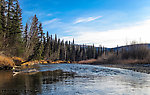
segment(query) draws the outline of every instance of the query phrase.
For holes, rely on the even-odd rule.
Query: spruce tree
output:
[[[44,49],[43,40],[44,35],[42,25],[40,22],[37,32],[36,30],[36,35],[37,39],[36,37],[37,43],[35,45],[33,54],[33,58],[32,59],[40,60],[43,59],[42,54]]]
[[[61,41],[60,51],[60,55],[59,56],[60,60],[65,60],[65,49],[64,44],[64,40]]]
[[[0,34],[4,36],[5,29],[6,23],[6,15],[5,17],[6,9],[6,4],[5,0],[1,0],[0,5]]]
[[[60,47],[61,49],[60,39],[58,39],[57,46],[57,60],[60,60]]]
[[[5,42],[5,37],[6,33],[5,35],[6,25],[6,15],[5,17],[6,9],[6,4],[5,0],[0,0],[0,49],[1,49],[5,46],[3,46]]]
[[[45,59],[49,59],[51,53],[50,44],[50,39],[48,31],[47,32],[46,39],[44,39],[44,49],[42,55],[43,58]]]
[[[16,52],[16,53],[19,57],[23,52],[23,46],[22,31],[23,28],[22,23],[22,11],[19,4],[18,0],[16,0],[15,7],[15,12],[14,10],[15,13],[13,19],[13,25],[11,25],[15,27],[14,30],[15,32],[14,33],[15,37],[13,37],[15,42],[15,45],[17,45]]]
[[[43,40],[45,33],[43,33],[43,29],[42,24],[41,22],[39,25],[39,31],[38,35],[39,34],[40,41],[42,44]]]
[[[84,44],[83,43],[82,52],[82,60],[86,60],[87,56],[86,58],[86,49]]]
[[[65,60],[68,61],[69,60],[68,56],[69,58],[68,53],[68,41],[65,41]]]
[[[11,32],[12,26],[12,22],[13,18],[14,10],[13,0],[8,0],[7,3],[7,11],[6,22],[7,20],[6,25],[6,31],[7,29],[6,33],[6,37],[8,45],[10,44],[8,43],[12,43],[8,41],[10,41],[10,37],[12,33],[11,34],[12,30]]]
[[[57,35],[55,34],[54,47],[54,51],[55,53],[58,49],[57,39]]]
[[[50,52],[51,50],[50,55],[52,55],[53,51],[53,36],[51,34],[50,39]]]
[[[26,49],[27,48],[28,38],[28,23],[26,23],[26,24],[23,37],[24,37],[24,41],[23,39],[24,43]]]
[[[71,45],[71,61],[75,61],[75,49],[74,38],[73,41]]]
[[[28,33],[29,40],[27,48],[28,46],[27,50],[28,54],[29,57],[30,55],[29,60],[31,60],[34,56],[35,54],[38,49],[37,47],[39,44],[39,35],[38,37],[39,31],[38,32],[39,28],[37,27],[39,27],[39,23],[38,19],[36,15],[34,15],[33,19],[32,17],[32,22],[30,26],[29,35]]]
[[[20,55],[23,53],[23,49],[22,46],[23,48],[22,31],[22,17],[21,8],[20,8],[18,0],[8,0],[7,8],[7,12],[6,21],[7,21],[6,26],[6,38],[5,36],[6,40],[7,46],[9,49],[10,54],[13,55],[19,56]]]

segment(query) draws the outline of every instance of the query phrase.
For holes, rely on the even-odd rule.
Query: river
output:
[[[51,64],[49,65],[39,65],[35,67],[37,71],[31,72],[26,72],[26,71],[13,75],[13,71],[0,71],[0,95],[149,95],[150,93],[150,75],[145,73],[136,72],[128,70],[116,68],[105,67],[93,65],[70,64]]]

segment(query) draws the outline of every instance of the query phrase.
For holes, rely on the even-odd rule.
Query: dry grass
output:
[[[25,60],[19,57],[12,57],[12,59],[15,63],[15,65],[20,66],[21,66],[22,63],[26,61]]]
[[[48,62],[44,60],[39,61],[40,64],[48,64]]]
[[[17,60],[21,62],[24,62],[25,60],[19,57],[12,57],[13,60]]]
[[[10,58],[5,56],[0,55],[0,66],[1,68],[6,67],[11,67],[15,66],[15,65],[14,61]]]
[[[49,63],[53,64],[66,63],[72,63],[70,61],[66,61],[58,60],[56,61],[52,61]]]
[[[26,62],[20,65],[23,66],[31,66],[37,64],[48,64],[48,62],[44,60],[39,60],[41,61],[35,60],[36,61],[32,61]]]
[[[97,61],[96,59],[88,59],[90,60],[85,60],[77,62],[80,64],[88,64],[93,63]]]
[[[51,61],[47,60],[49,61],[41,60],[39,61],[37,60],[33,61],[26,62],[20,65],[23,66],[31,66],[37,64],[49,64],[47,63],[53,64],[66,63],[72,63],[69,61],[64,61],[60,60],[56,61]]]
[[[26,62],[20,65],[23,66],[29,66],[41,63],[37,60],[33,61]]]

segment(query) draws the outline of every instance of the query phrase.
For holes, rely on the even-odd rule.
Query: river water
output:
[[[13,71],[0,71],[0,95],[150,95],[150,75],[145,73],[135,72],[133,71],[116,68],[112,68],[99,66],[91,65],[71,64],[53,64],[49,65],[40,65],[36,66],[34,72],[29,72],[30,70],[27,73],[26,71],[13,75]]]

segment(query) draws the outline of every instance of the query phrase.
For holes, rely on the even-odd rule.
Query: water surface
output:
[[[14,76],[12,72],[10,71],[0,71],[0,95],[149,95],[150,91],[150,75],[145,73],[135,72],[133,71],[116,68],[110,68],[106,67],[89,65],[71,64],[52,64],[50,65],[39,65],[37,69],[36,67],[36,72],[22,72]]]

